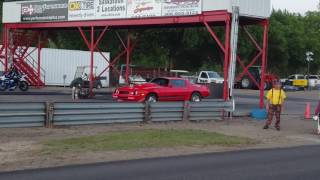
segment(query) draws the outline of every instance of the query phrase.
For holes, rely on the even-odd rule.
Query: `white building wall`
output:
[[[236,5],[240,7],[240,16],[250,17],[265,18],[269,18],[271,14],[271,0],[203,0],[203,11],[213,11],[226,10],[231,13],[232,13],[232,6]]]
[[[230,12],[232,11],[232,7],[231,0],[203,0],[203,11],[220,11],[222,10]]]
[[[67,50],[57,49],[53,49],[43,48],[41,52],[41,66],[45,72],[45,84],[47,85],[64,86],[64,80],[63,76],[66,75],[65,85],[69,86],[74,77],[75,73],[78,66],[90,66],[90,51]],[[96,75],[99,75],[108,65],[107,61],[96,51],[94,54],[94,66],[97,66]],[[107,71],[101,76],[106,78],[106,80],[102,80],[102,85],[105,87],[109,87],[109,71]],[[36,51],[30,55],[36,60],[37,58],[37,51]],[[105,57],[110,58],[110,53],[104,52]],[[87,73],[89,76],[89,69],[87,69]],[[31,47],[30,51],[33,49]]]
[[[13,2],[5,2],[7,3],[3,3],[3,11],[2,22],[7,23],[5,22],[16,23],[21,21],[21,5],[17,3]]]

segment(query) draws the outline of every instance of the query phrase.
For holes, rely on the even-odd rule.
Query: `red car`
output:
[[[146,101],[150,102],[165,101],[183,101],[188,100],[196,102],[201,101],[201,99],[209,96],[210,94],[208,87],[191,83],[187,80],[182,78],[155,78],[151,82],[139,85],[121,87],[115,90],[113,94],[113,99],[120,101],[127,101],[142,102]]]

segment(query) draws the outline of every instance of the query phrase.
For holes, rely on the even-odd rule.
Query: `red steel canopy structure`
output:
[[[45,43],[44,31],[53,29],[60,30],[67,28],[72,28],[78,30],[91,53],[90,64],[90,91],[92,95],[94,77],[93,73],[94,61],[94,52],[97,51],[103,56],[99,48],[99,43],[109,29],[149,28],[171,26],[169,27],[192,26],[204,26],[212,37],[216,42],[224,55],[224,64],[223,68],[224,76],[224,90],[223,96],[225,100],[229,100],[229,90],[228,83],[230,63],[230,43],[232,12],[233,0],[226,0],[222,2],[219,0],[165,0],[161,1],[153,0],[121,0],[117,1],[79,0],[53,0],[49,1],[23,1],[5,2],[3,8],[4,13],[3,16],[4,25],[3,36],[3,45],[1,49],[2,55],[0,61],[8,71],[8,66],[11,62],[20,70],[27,74],[31,83],[36,86],[40,86],[44,85],[41,79],[41,49]],[[236,4],[240,9],[240,25],[244,28],[248,38],[257,49],[258,53],[247,66],[238,55],[237,62],[244,70],[239,76],[248,75],[260,90],[260,106],[262,109],[264,102],[263,98],[264,94],[265,72],[267,59],[268,19],[270,12],[270,0],[239,0]],[[114,67],[121,57],[125,56],[126,60],[126,81],[128,82],[131,60],[131,53],[135,46],[130,37],[130,32],[125,40],[119,38],[124,50],[111,60],[104,57],[108,64],[104,71]],[[37,42],[38,59],[34,68],[26,60],[29,55],[28,50],[34,40]],[[263,29],[263,43],[257,42],[254,36],[247,31],[245,26],[260,25]],[[247,69],[258,62],[256,61],[261,60],[262,72],[261,77],[261,81],[257,82]],[[225,26],[225,34],[224,41],[217,36],[213,26]],[[101,14],[101,11],[109,11],[123,10],[127,11],[116,14]],[[32,30],[33,35],[28,34]],[[119,4],[125,2],[123,6]],[[122,17],[113,17],[118,15]],[[99,33],[97,37],[94,36]]]

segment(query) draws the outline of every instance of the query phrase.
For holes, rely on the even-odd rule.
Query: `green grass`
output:
[[[44,153],[51,153],[72,152],[76,151],[80,152],[87,151],[104,151],[127,150],[134,150],[146,148],[174,147],[181,146],[208,146],[212,145],[229,146],[239,145],[254,144],[255,142],[251,139],[232,136],[227,136],[222,134],[198,130],[144,130],[142,131],[114,132],[97,135],[93,136],[89,136],[73,138],[69,138],[56,140],[50,140],[43,142],[44,147],[43,150]]]

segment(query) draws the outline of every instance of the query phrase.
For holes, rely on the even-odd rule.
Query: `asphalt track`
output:
[[[86,165],[62,167],[46,169],[30,170],[4,173],[0,173],[1,180],[97,180],[216,180],[309,180],[319,180],[320,174],[320,146],[307,146],[305,147],[290,148],[284,149],[253,150],[234,152],[217,153],[176,157],[126,161],[110,163],[103,163]]]

